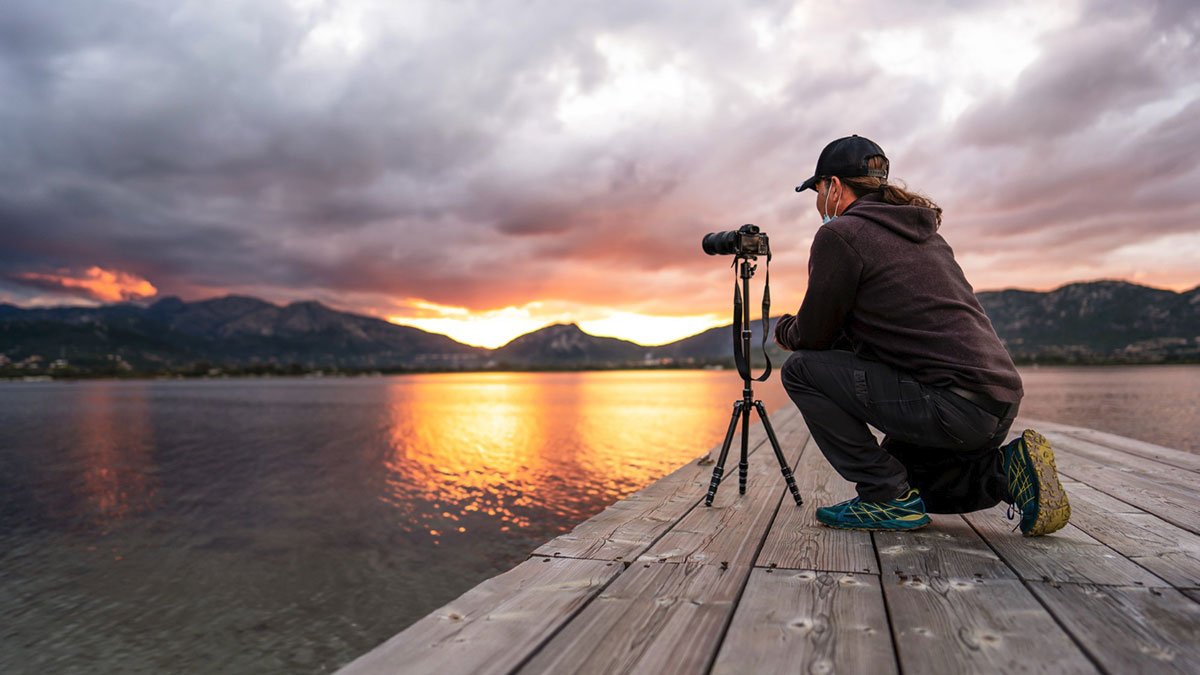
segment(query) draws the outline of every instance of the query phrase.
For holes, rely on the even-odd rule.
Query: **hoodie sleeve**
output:
[[[860,256],[842,237],[828,227],[821,227],[814,238],[810,253],[808,287],[803,302],[795,317],[786,316],[779,321],[776,330],[776,342],[787,350],[828,350],[842,332],[845,321],[855,302],[857,289],[863,266]]]

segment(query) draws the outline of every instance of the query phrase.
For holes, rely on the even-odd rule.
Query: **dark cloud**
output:
[[[785,296],[801,293],[808,247],[816,222],[810,196],[792,193],[826,141],[851,132],[872,136],[889,151],[894,171],[941,199],[948,212],[947,235],[963,255],[1036,256],[1050,264],[1075,246],[1097,262],[1139,238],[1195,233],[1197,146],[1197,13],[1193,2],[1093,3],[1076,15],[1053,15],[1040,4],[936,3],[841,6],[779,2],[730,3],[414,3],[236,2],[219,6],[12,0],[0,16],[0,278],[0,297],[21,299],[20,274],[101,267],[148,279],[163,293],[198,295],[234,290],[280,299],[315,297],[348,305],[417,299],[484,309],[545,299],[638,307],[663,312],[722,310],[727,302],[723,262],[698,253],[703,233],[754,221],[771,230]],[[945,47],[963,26],[990,25],[1007,11],[1030,18],[1019,30],[1036,35],[1034,59],[1008,82],[986,82]],[[960,89],[971,96],[961,116],[942,116],[946,98]],[[910,46],[936,65],[906,67]]]

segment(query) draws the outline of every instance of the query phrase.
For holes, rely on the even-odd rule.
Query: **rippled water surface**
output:
[[[1096,429],[1200,454],[1200,365],[1154,366],[1021,368],[1025,392],[1020,411],[1022,415]]]
[[[538,545],[719,442],[741,383],[732,372],[656,372],[425,375],[382,378],[0,384],[0,638],[0,672],[272,672],[322,672],[338,667],[487,577],[512,566]],[[1093,427],[1196,451],[1200,367],[1158,368],[1025,370],[1027,415]],[[788,403],[774,378],[755,390],[772,411]]]
[[[0,611],[3,615],[0,673],[53,669],[241,672],[330,670],[362,653],[475,584],[517,563],[538,545],[701,453],[720,439],[741,384],[733,373],[682,371],[531,374],[450,374],[380,378],[0,384],[0,571]],[[773,411],[787,400],[775,381],[757,392]]]

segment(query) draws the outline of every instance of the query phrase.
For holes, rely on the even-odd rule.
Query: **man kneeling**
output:
[[[797,315],[784,315],[775,326],[775,342],[793,353],[782,368],[782,384],[801,412],[824,456],[842,477],[857,484],[857,498],[817,509],[817,520],[830,527],[873,530],[905,530],[929,524],[927,512],[960,513],[989,508],[1005,500],[1023,533],[1032,536],[1056,531],[1068,523],[1069,502],[1056,473],[1052,451],[1046,439],[1031,429],[1003,447],[1023,395],[1020,376],[939,230],[942,210],[928,198],[888,183],[889,162],[880,147],[866,138],[851,136],[831,142],[821,153],[813,176],[795,190],[815,190],[817,210],[823,221],[810,250],[808,289]],[[886,434],[880,445],[868,425]]]

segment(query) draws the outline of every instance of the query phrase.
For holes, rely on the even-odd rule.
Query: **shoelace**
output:
[[[1006,516],[1008,520],[1012,521],[1016,516],[1020,516],[1012,529],[1013,533],[1019,528],[1024,517],[1023,510],[1018,508],[1015,502],[1009,504]]]

